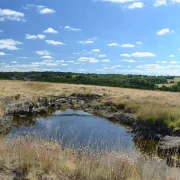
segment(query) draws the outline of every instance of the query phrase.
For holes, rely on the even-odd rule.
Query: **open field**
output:
[[[173,79],[168,79],[167,78],[168,84],[157,84],[159,88],[163,86],[169,87],[173,87],[171,86],[178,84],[176,83],[180,82],[180,77],[176,77]],[[173,82],[173,83],[172,84],[172,82]]]
[[[169,84],[170,83],[172,82],[170,81],[174,81],[174,83],[176,83],[180,82],[180,77],[176,77],[173,79],[167,79]]]
[[[180,93],[167,92],[157,91],[141,90],[121,88],[109,87],[96,86],[88,85],[77,85],[57,83],[28,82],[26,81],[18,81],[0,80],[0,96],[1,100],[0,102],[1,112],[0,110],[2,116],[4,111],[5,106],[9,103],[16,102],[23,102],[32,100],[36,101],[39,96],[56,95],[68,95],[72,93],[94,93],[104,95],[104,101],[110,101],[114,103],[124,103],[128,109],[137,115],[143,118],[146,116],[150,116],[155,114],[157,115],[161,114],[162,118],[169,119],[177,123],[175,126],[180,127],[180,115],[179,111],[180,107]]]
[[[64,179],[62,180],[77,179],[94,180],[98,179],[119,180],[142,180],[146,179],[150,180],[157,179],[167,179],[178,180],[180,170],[176,169],[169,170],[161,159],[152,159],[148,157],[136,154],[133,157],[127,153],[124,154],[116,152],[105,152],[97,153],[87,149],[83,150],[81,149],[82,154],[79,157],[79,154],[70,148],[61,149],[55,142],[45,142],[38,139],[36,140],[27,137],[27,139],[19,139],[18,141],[6,142],[2,139],[0,139],[0,170],[0,179],[12,179],[18,175],[22,178],[49,180]],[[80,85],[74,85],[55,83],[29,82],[25,81],[15,81],[1,80],[0,83],[1,115],[3,115],[5,106],[10,103],[30,101],[36,101],[39,96],[56,95],[69,95],[73,93],[93,93],[103,95],[102,103],[106,102],[110,102],[114,104],[124,104],[127,110],[134,113],[137,118],[142,118],[144,121],[150,117],[164,118],[163,121],[168,119],[174,122],[179,129],[179,125],[180,116],[179,112],[180,106],[180,93],[142,90],[109,87]]]

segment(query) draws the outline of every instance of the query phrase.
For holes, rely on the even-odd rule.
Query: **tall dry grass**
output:
[[[37,138],[35,139],[28,136],[26,137],[22,137],[15,140],[9,141],[2,139],[0,141],[0,178],[4,177],[5,172],[8,170],[9,176],[6,176],[6,178],[11,177],[16,178],[14,177],[25,178],[30,180],[43,179],[50,179],[54,180],[58,179],[67,180],[73,179],[84,180],[178,180],[180,173],[178,169],[175,171],[171,170],[165,165],[163,161],[155,158],[154,159],[144,156],[136,154],[133,158],[130,154],[126,154],[121,152],[104,150],[105,151],[97,151],[87,148],[75,150],[68,148],[62,148],[61,143],[52,141],[48,142]]]

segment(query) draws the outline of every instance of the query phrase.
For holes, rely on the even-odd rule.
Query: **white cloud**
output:
[[[171,1],[173,4],[178,3],[180,3],[180,0],[171,0]]]
[[[16,61],[11,61],[11,63],[16,64],[18,62]]]
[[[95,42],[92,40],[86,40],[84,41],[79,41],[76,43],[85,44],[93,44]]]
[[[56,60],[57,63],[64,63],[66,61],[62,60]]]
[[[101,58],[103,58],[107,56],[104,54],[99,54],[101,55],[97,55]]]
[[[37,35],[26,34],[25,38],[30,40],[31,39],[32,40],[39,39],[43,39],[47,36],[39,34]]]
[[[27,57],[17,57],[17,59],[27,59]]]
[[[104,62],[110,62],[110,60],[108,59],[105,59],[100,61]]]
[[[101,69],[96,69],[97,73],[99,70],[99,72],[103,72],[105,70]]]
[[[74,62],[73,60],[69,60],[65,62],[71,63],[75,63]]]
[[[156,55],[156,54],[149,52],[134,52],[136,53],[132,53],[131,56],[136,57],[155,57]]]
[[[166,64],[169,62],[165,61],[158,61],[155,63],[159,63]]]
[[[25,21],[24,17],[24,13],[18,12],[13,10],[7,9],[0,9],[0,21],[10,20],[13,21]]]
[[[20,49],[16,46],[23,44],[21,42],[13,40],[14,39],[0,39],[0,49],[15,50],[17,50]]]
[[[52,59],[52,56],[50,56],[46,55],[48,56],[43,56],[40,58],[48,59]]]
[[[132,44],[131,44],[124,44],[120,47],[127,48],[132,48],[136,46]]]
[[[3,33],[4,31],[5,30],[0,30],[0,33]]]
[[[63,66],[68,66],[68,64],[60,64]]]
[[[121,61],[129,63],[135,63],[136,61],[132,59],[125,59],[121,60]]]
[[[47,51],[48,50],[44,50],[42,51],[36,51],[37,54],[43,56],[48,56],[52,54]]]
[[[100,61],[96,59],[91,57],[81,57],[77,60],[83,62],[96,63]]]
[[[166,34],[170,32],[170,29],[168,28],[163,28],[165,29],[161,29],[161,30],[157,32],[157,35],[161,36]]]
[[[104,2],[117,3],[117,4],[119,3],[122,4],[120,3],[124,4],[122,3],[134,2],[136,0],[98,0]]]
[[[168,56],[171,58],[174,58],[176,56],[172,54],[173,55]]]
[[[126,53],[119,55],[122,57],[131,57],[131,55]]]
[[[42,14],[51,14],[57,12],[53,9],[48,8],[44,8],[40,10],[39,13]]]
[[[108,46],[113,47],[114,47],[119,45],[116,43],[111,43],[109,44],[108,45]]]
[[[135,2],[127,6],[128,9],[143,8],[144,7],[144,3],[142,2]]]
[[[57,46],[58,45],[66,45],[62,42],[51,40],[46,40],[46,43],[49,44]]]
[[[43,14],[41,15],[47,14],[51,14],[57,12],[53,9],[45,7],[47,6],[42,5],[28,4],[27,4],[24,9],[28,9],[32,7],[36,8],[39,14]]]
[[[167,1],[165,0],[155,0],[154,5],[154,7],[159,7],[160,6],[167,5]]]
[[[50,28],[47,29],[42,32],[44,33],[48,33],[57,34],[59,32],[57,31],[50,27]]]
[[[144,43],[140,42],[136,42],[136,44],[142,45]]]
[[[64,28],[71,31],[81,31],[81,29],[79,28],[74,28],[69,26],[65,26]]]
[[[100,49],[93,49],[92,52],[100,52]]]
[[[180,62],[176,61],[170,61],[171,64],[179,64]]]
[[[0,52],[0,56],[4,56],[9,54],[3,53],[5,52]]]
[[[108,70],[109,69],[114,69],[122,67],[121,65],[115,65],[113,66],[109,67],[105,67],[103,68]]]
[[[85,69],[78,69],[78,71],[83,72],[81,71],[85,71]]]

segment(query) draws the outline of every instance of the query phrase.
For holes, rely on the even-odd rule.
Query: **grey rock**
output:
[[[158,152],[161,154],[169,154],[180,153],[180,137],[166,136],[162,138],[159,143],[158,148]]]

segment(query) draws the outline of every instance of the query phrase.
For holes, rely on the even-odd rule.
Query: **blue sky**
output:
[[[180,75],[180,26],[179,22],[180,0],[45,0],[20,0],[16,1],[8,0],[0,0],[0,71],[56,71],[94,73],[109,73],[132,74],[165,75]]]

